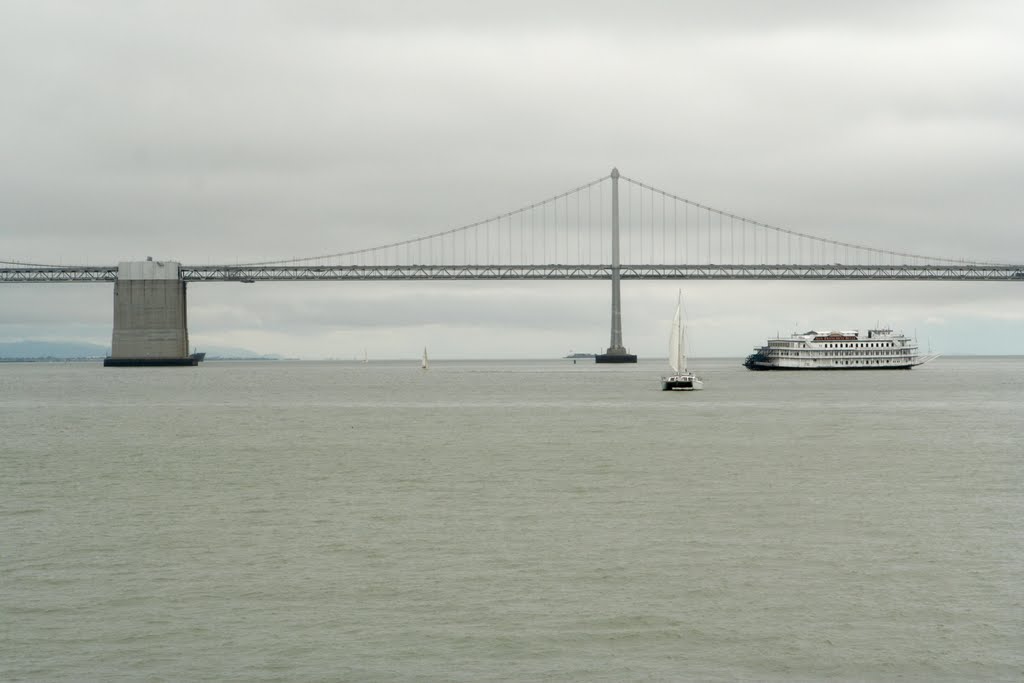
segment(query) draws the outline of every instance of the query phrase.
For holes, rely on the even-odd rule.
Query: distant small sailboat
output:
[[[429,369],[429,361],[426,347],[424,347],[421,364],[421,368],[425,370]]]
[[[681,291],[680,291],[676,309],[670,333],[669,356],[669,364],[674,373],[661,379],[663,391],[676,390],[690,391],[703,389],[703,382],[696,375],[690,372],[687,367],[687,359],[685,353],[685,328],[682,320],[681,299]]]
[[[368,357],[366,349],[364,347],[364,350],[363,357],[361,362],[365,364],[366,363],[368,363]]]

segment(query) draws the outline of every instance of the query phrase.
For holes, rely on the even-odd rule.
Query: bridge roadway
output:
[[[612,265],[552,265],[496,265],[316,266],[304,265],[282,266],[240,266],[218,265],[181,267],[182,279],[189,282],[328,281],[474,280],[612,280]],[[695,265],[620,265],[620,278],[628,280],[859,280],[904,281],[1007,281],[1024,282],[1024,264],[1016,265],[852,265],[834,264],[812,265],[730,265],[699,264]],[[16,267],[0,268],[0,283],[116,282],[118,266],[67,266],[63,267]]]

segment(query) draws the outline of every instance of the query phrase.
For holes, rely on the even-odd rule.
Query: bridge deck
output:
[[[461,265],[439,266],[416,265],[396,266],[182,266],[183,280],[190,282],[323,281],[480,280],[610,280],[613,274],[611,265]],[[700,264],[696,265],[621,265],[620,276],[626,280],[834,280],[1007,281],[1024,282],[1024,265],[852,265],[834,264],[812,265],[717,265]],[[117,266],[70,266],[53,268],[0,268],[0,283],[73,282],[112,282],[117,280]]]

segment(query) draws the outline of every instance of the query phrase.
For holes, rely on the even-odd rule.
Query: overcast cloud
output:
[[[1018,2],[516,2],[8,2],[0,6],[0,260],[108,264],[151,256],[191,264],[251,261],[333,253],[437,232],[543,199],[619,168],[627,175],[688,198],[799,231],[886,248],[958,258],[1024,263],[1024,5]],[[350,357],[368,348],[375,357],[416,357],[426,343],[435,357],[552,357],[573,350],[596,351],[608,345],[609,283],[320,283],[197,284],[190,286],[190,335],[197,346],[236,346],[305,357]],[[931,340],[934,350],[949,353],[1021,353],[1024,348],[1024,283],[683,283],[695,356],[741,355],[768,335],[798,327],[866,327],[880,321]],[[73,339],[110,344],[111,285],[0,285],[0,340]],[[625,342],[635,353],[663,356],[677,282],[623,284]]]

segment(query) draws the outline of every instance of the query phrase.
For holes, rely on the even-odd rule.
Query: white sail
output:
[[[673,374],[667,377],[662,377],[662,387],[663,391],[674,390],[692,391],[703,389],[703,380],[690,373],[687,367],[687,359],[685,351],[685,326],[682,318],[683,314],[680,290],[677,306],[670,331],[669,361]]]
[[[422,359],[421,364],[421,369],[429,369],[429,361],[426,347],[424,347]]]
[[[681,327],[681,313],[680,306],[677,306],[670,330],[669,353],[669,364],[674,373],[679,373],[683,367],[681,360],[682,350]]]
[[[675,373],[686,372],[687,368],[687,360],[685,350],[685,330],[682,319],[681,300],[681,290],[678,296],[677,306],[670,331],[670,339],[669,360],[670,366]]]
[[[688,372],[685,342],[685,325],[680,314],[679,323],[679,351],[678,362],[680,369],[679,371],[684,373]],[[681,292],[680,295],[680,299],[679,308],[681,308]]]

